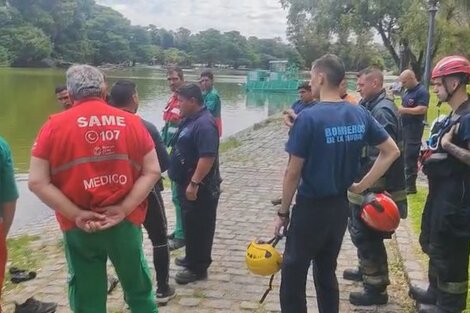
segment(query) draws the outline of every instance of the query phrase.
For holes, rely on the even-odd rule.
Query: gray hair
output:
[[[105,81],[103,73],[95,67],[88,65],[74,65],[67,70],[66,75],[66,82],[68,91],[71,97],[75,100],[81,100],[86,98],[99,97],[102,95],[102,91],[105,85]]]

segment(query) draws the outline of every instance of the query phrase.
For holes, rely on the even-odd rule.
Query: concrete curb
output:
[[[427,274],[426,276],[427,270],[420,258],[419,254],[420,248],[418,238],[414,233],[410,223],[407,219],[402,221],[394,236],[397,243],[400,258],[403,265],[405,276],[409,287],[410,285],[417,286],[423,288],[427,288],[428,283]],[[416,306],[419,310],[419,306],[417,303]]]

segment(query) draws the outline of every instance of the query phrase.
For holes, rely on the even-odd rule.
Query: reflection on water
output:
[[[0,68],[0,92],[2,99],[0,106],[0,133],[10,144],[14,155],[16,166],[19,171],[27,171],[31,145],[40,127],[50,114],[59,112],[60,108],[55,101],[54,89],[56,85],[65,83],[64,72],[60,70],[46,69],[14,69]],[[268,116],[287,108],[296,98],[295,94],[246,93],[241,83],[245,81],[243,76],[236,76],[216,75],[215,85],[221,96],[222,104],[223,136],[227,137],[264,119]],[[138,68],[106,72],[110,85],[119,79],[132,79],[137,83],[140,101],[139,115],[155,124],[160,128],[163,124],[162,117],[162,111],[170,94],[165,75],[162,71],[151,68]],[[186,81],[197,81],[198,77],[190,73],[185,73]]]

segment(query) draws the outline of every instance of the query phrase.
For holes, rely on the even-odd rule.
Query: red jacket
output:
[[[178,123],[181,119],[181,114],[180,110],[179,101],[176,94],[174,93],[173,93],[168,100],[166,107],[164,108],[163,115],[163,120],[166,122],[174,123]]]
[[[32,156],[50,161],[51,182],[58,188],[74,203],[82,209],[90,210],[119,203],[126,197],[141,174],[141,170],[144,156],[154,148],[154,144],[149,134],[143,125],[139,117],[108,105],[100,99],[94,99],[79,103],[67,111],[51,116],[40,131],[32,150]],[[145,218],[147,203],[143,202],[126,218],[136,224],[141,224]],[[68,220],[58,212],[57,218],[63,231],[76,227],[73,221]]]

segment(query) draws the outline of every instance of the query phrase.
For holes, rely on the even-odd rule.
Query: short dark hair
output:
[[[201,105],[202,105],[204,101],[203,99],[202,92],[200,88],[197,84],[191,83],[190,84],[186,84],[180,87],[176,90],[176,94],[181,96],[187,99],[191,99],[193,98]]]
[[[120,108],[128,106],[131,102],[133,97],[136,93],[136,85],[134,82],[127,80],[118,80],[112,87],[110,93],[110,97],[109,101],[112,106]]]
[[[299,90],[303,89],[308,91],[312,91],[311,90],[310,82],[306,81],[304,82],[303,82],[298,86],[297,90]]]
[[[55,87],[55,94],[61,93],[62,92],[68,89],[67,88],[65,85],[59,85]]]
[[[327,54],[314,61],[313,66],[314,69],[317,69],[325,73],[328,81],[332,86],[338,87],[341,83],[345,76],[345,67],[343,61],[337,56],[333,54]]]
[[[378,75],[382,75],[383,77],[383,73],[381,68],[377,66],[373,65],[365,68],[358,72],[357,77],[358,78],[364,75],[368,75],[373,73]]]
[[[169,75],[175,72],[181,80],[184,80],[184,76],[183,71],[181,68],[177,67],[171,67],[167,69],[167,75]]]
[[[359,78],[364,75],[374,75],[372,76],[375,80],[376,78],[382,85],[384,81],[384,77],[382,69],[380,67],[373,65],[374,66],[370,66],[362,70],[357,74],[357,78]]]
[[[200,75],[200,77],[206,77],[210,79],[212,81],[214,80],[214,76],[212,72],[210,71],[203,71]]]

